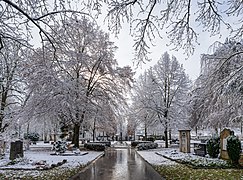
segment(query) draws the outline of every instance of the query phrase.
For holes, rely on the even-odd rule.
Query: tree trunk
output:
[[[3,89],[1,101],[1,102],[0,106],[1,104],[0,112],[0,131],[3,132],[4,132],[5,128],[5,126],[3,126],[4,113],[6,105],[7,99],[7,94],[8,96],[7,91],[3,91],[5,90]]]
[[[122,143],[122,132],[120,132],[120,140]]]
[[[165,148],[168,148],[168,131],[167,126],[164,131],[165,139]]]
[[[145,141],[147,141],[147,127],[145,125]]]
[[[80,124],[74,124],[74,128],[73,131],[74,135],[73,133],[72,144],[76,145],[74,146],[78,148],[79,148],[79,138],[80,128]]]
[[[93,143],[95,140],[95,128],[93,128]]]
[[[85,128],[86,127],[82,126],[82,131],[81,129],[82,133],[82,138],[85,139]]]
[[[96,118],[94,119],[93,130],[93,143],[95,140],[96,132],[95,134],[96,126]]]
[[[55,124],[56,127],[54,127],[54,134],[53,139],[55,143],[57,141],[57,124]]]
[[[27,126],[27,136],[29,133],[29,129],[30,123],[28,123]]]
[[[166,110],[164,115],[165,121],[166,119],[165,126],[164,134],[165,136],[165,148],[168,148],[168,119],[167,121],[168,115],[168,110]]]
[[[53,139],[55,143],[57,141],[57,137],[55,136],[57,136],[55,132],[54,137],[54,139]]]
[[[44,128],[43,133],[44,137],[44,141],[47,141],[47,137],[46,126],[46,122],[44,122]]]
[[[52,141],[53,140],[52,136],[52,132],[53,131],[49,130],[49,141]]]
[[[169,140],[172,140],[171,129],[169,129]]]
[[[219,135],[218,134],[218,127],[215,127],[215,134]]]

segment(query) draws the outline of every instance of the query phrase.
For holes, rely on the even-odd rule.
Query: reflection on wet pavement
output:
[[[101,158],[94,163],[89,166],[83,171],[71,178],[69,179],[74,180],[162,180],[163,178],[147,163],[132,149],[120,149],[110,148],[105,152],[105,156]]]

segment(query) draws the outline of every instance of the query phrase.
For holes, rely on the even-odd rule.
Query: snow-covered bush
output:
[[[32,140],[30,141],[35,142],[39,140],[40,136],[38,133],[34,132],[31,133],[25,134],[24,133],[24,138],[27,139]]]
[[[210,157],[215,158],[217,158],[219,154],[220,144],[220,138],[218,136],[214,136],[208,140],[206,145],[207,151]]]
[[[239,138],[233,135],[232,135],[228,137],[227,140],[227,149],[230,160],[231,158],[232,163],[236,164],[240,163],[237,161],[239,161],[241,150],[241,143],[239,139],[237,139]]]
[[[158,144],[156,143],[151,142],[147,143],[141,143],[137,145],[137,149],[139,150],[143,150],[154,149],[158,147]]]
[[[57,151],[55,152],[64,153],[67,149],[67,143],[64,141],[58,141],[54,143],[52,149],[53,150]]]
[[[105,149],[105,144],[101,143],[85,143],[84,146],[84,148],[91,150],[98,151],[104,151]]]
[[[150,141],[132,141],[131,144],[132,147],[135,147],[142,143],[150,143]]]

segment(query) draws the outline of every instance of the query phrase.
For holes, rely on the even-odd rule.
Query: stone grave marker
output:
[[[190,130],[179,130],[179,143],[180,141],[179,146],[180,152],[189,153],[190,153]]]
[[[220,136],[220,158],[223,159],[228,160],[230,159],[228,155],[227,148],[227,137],[231,135],[231,134],[234,132],[229,129],[226,129],[225,127],[225,129],[221,131]]]
[[[17,158],[23,157],[23,142],[19,140],[20,141],[11,142],[10,151],[10,158],[8,159],[13,160]]]

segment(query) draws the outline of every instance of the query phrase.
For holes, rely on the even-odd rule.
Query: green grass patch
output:
[[[160,173],[162,177],[166,178],[166,180],[189,180],[187,179],[194,180],[220,180],[224,179],[231,180],[243,180],[243,170],[241,169],[194,169],[181,164],[179,165],[175,165],[167,166],[169,165],[154,166],[155,169]]]

